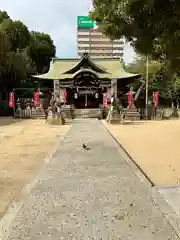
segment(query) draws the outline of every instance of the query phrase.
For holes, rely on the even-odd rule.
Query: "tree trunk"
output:
[[[177,106],[177,101],[176,100],[172,100],[172,118],[178,118],[179,116]]]

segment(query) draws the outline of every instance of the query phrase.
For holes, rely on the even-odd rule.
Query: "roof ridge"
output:
[[[78,58],[52,58],[52,62],[59,61],[75,61],[73,60],[78,61],[82,60],[79,58]]]
[[[75,61],[73,60],[77,61],[81,61],[81,58],[59,58],[55,57],[57,58],[52,58],[52,62],[59,61]],[[96,60],[101,61],[117,61],[121,62],[119,58],[90,58],[91,61],[93,62],[94,61],[98,61]]]
[[[101,62],[101,60],[105,61],[109,60],[107,61],[112,60],[110,61],[114,60],[119,61],[121,60],[118,58],[90,58],[93,60],[100,60]]]

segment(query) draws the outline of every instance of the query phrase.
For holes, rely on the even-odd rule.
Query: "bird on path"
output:
[[[86,150],[90,150],[90,148],[88,148],[83,142],[83,149]]]

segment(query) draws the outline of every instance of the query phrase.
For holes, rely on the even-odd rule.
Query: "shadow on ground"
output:
[[[24,119],[15,119],[11,117],[0,117],[0,126],[9,125],[16,123],[18,123],[26,120]]]

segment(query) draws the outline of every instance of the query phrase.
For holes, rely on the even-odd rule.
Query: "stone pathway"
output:
[[[25,201],[25,203],[18,215],[14,220],[9,230],[5,239],[17,240],[44,240],[49,239],[58,240],[62,239],[67,240],[93,240],[111,240],[115,239],[126,240],[174,240],[179,239],[176,234],[153,201],[148,189],[146,185],[140,182],[133,171],[120,154],[119,147],[103,126],[98,120],[90,120],[76,120],[50,163],[42,174],[38,182]],[[83,150],[82,143],[86,143],[90,150]]]

